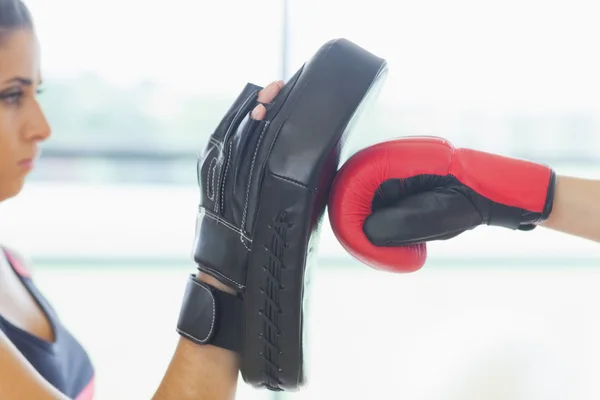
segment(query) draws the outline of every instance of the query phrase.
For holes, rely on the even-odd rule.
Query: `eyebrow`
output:
[[[15,77],[6,81],[5,80],[5,84],[16,83],[26,86],[30,86],[33,85],[33,80],[26,78],[16,76],[18,77]],[[41,81],[37,83],[41,85]]]

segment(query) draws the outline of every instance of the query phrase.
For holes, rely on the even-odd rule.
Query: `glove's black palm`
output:
[[[251,192],[253,182],[256,177],[256,152],[264,130],[269,122],[254,120],[249,113],[258,105],[257,95],[262,88],[248,83],[236,100],[212,136],[204,152],[198,162],[198,182],[200,189],[199,213],[196,226],[196,242],[194,246],[194,256],[200,270],[213,276],[228,285],[240,289],[244,288],[245,271],[252,242],[249,234],[255,207],[251,203],[256,202],[255,189]]]
[[[480,195],[451,176],[421,175],[413,178],[388,180],[381,185],[373,201],[373,213],[365,220],[364,231],[369,240],[377,246],[399,246],[438,240],[450,239],[483,224],[495,225],[493,215],[521,214],[523,210],[495,203]],[[524,225],[518,229],[524,230],[531,229],[533,225]]]

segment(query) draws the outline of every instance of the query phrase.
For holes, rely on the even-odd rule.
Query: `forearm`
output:
[[[541,225],[547,228],[600,242],[600,180],[592,180],[561,176],[558,177],[553,208],[549,218]]]
[[[238,380],[239,362],[239,357],[236,353],[211,345],[198,345],[184,338],[180,338],[177,348],[165,375],[155,395],[152,400],[195,400],[199,399],[208,400],[229,400],[234,399]],[[199,279],[221,290],[231,292],[231,288],[228,288],[209,276],[201,275]]]

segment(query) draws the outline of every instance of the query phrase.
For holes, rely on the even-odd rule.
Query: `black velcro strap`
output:
[[[243,301],[235,296],[216,289],[209,285],[198,280],[195,275],[191,275],[187,285],[178,320],[177,330],[180,335],[197,344],[209,344],[240,353],[243,349]]]

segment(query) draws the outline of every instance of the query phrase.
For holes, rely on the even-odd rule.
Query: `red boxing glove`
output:
[[[548,167],[530,162],[468,149],[456,149],[446,140],[434,137],[409,137],[381,143],[362,150],[349,159],[340,170],[333,185],[329,202],[329,216],[334,233],[344,248],[362,262],[375,268],[399,272],[413,272],[422,267],[426,258],[426,241],[445,240],[483,224],[529,231],[548,217],[552,209],[556,177],[554,172]]]

